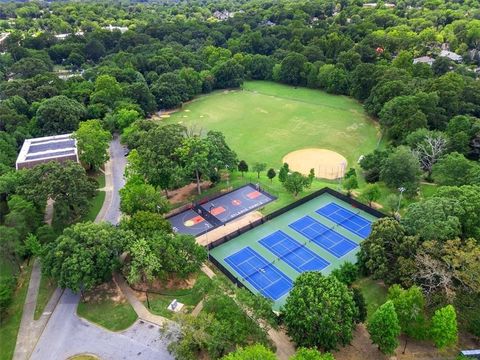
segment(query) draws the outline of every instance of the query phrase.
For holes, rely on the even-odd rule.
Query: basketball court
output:
[[[214,198],[203,201],[192,205],[192,208],[171,217],[167,219],[171,224],[175,232],[199,236],[213,229],[223,225],[233,220],[259,208],[277,199],[253,184],[248,184],[244,186]]]

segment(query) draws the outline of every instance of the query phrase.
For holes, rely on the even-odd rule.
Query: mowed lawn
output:
[[[198,98],[175,113],[166,121],[170,123],[174,122],[203,129],[204,131],[217,130],[224,133],[228,143],[237,153],[240,159],[244,159],[250,164],[257,162],[265,162],[268,166],[277,167],[281,164],[283,156],[292,151],[305,148],[323,148],[335,151],[347,158],[350,166],[355,166],[360,155],[368,153],[375,149],[379,140],[378,126],[364,112],[362,106],[354,100],[345,96],[332,95],[316,90],[304,88],[296,88],[271,82],[254,81],[244,83],[243,90],[221,91]]]

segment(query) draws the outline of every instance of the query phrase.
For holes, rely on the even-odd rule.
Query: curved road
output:
[[[30,358],[38,360],[64,360],[73,355],[81,353],[93,353],[98,355],[103,359],[156,359],[167,360],[174,359],[167,349],[169,341],[161,336],[159,326],[138,319],[130,328],[121,332],[111,332],[87,321],[78,317],[76,311],[80,296],[66,289],[50,318]],[[105,165],[106,183],[106,195],[104,204],[95,222],[106,221],[116,225],[121,217],[119,191],[123,187],[125,182],[123,176],[126,164],[125,149],[120,143],[119,138],[115,136],[110,146],[110,161]]]

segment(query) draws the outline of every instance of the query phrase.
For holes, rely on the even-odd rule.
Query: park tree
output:
[[[247,162],[246,164],[245,160],[240,160],[240,162],[238,164],[238,169],[241,173],[243,178],[245,172],[248,172],[249,168]]]
[[[434,164],[438,161],[447,150],[448,140],[444,133],[437,131],[432,131],[426,133],[422,140],[417,142],[413,147],[412,145],[413,152],[419,160],[422,169],[427,172],[427,177],[430,178]]]
[[[128,218],[122,218],[121,223],[121,228],[132,231],[137,237],[141,238],[145,237],[147,238],[151,236],[156,232],[171,233],[173,232],[172,227],[169,221],[165,219],[162,215],[156,212],[138,211]]]
[[[303,84],[305,79],[305,67],[307,60],[304,55],[295,52],[291,52],[285,57],[281,63],[280,71],[279,75],[281,81],[287,84],[297,86]]]
[[[39,240],[36,235],[32,234],[28,234],[25,239],[24,244],[25,242],[25,254],[28,256],[40,256],[42,253],[42,246]]]
[[[360,166],[363,170],[365,179],[368,183],[374,183],[380,180],[380,173],[383,166],[383,162],[387,159],[389,155],[389,151],[385,150],[381,150],[375,149],[373,152],[363,156],[359,162]]]
[[[418,188],[421,174],[419,161],[415,155],[410,150],[410,149],[404,146],[400,146],[392,153],[388,157],[383,163],[380,173],[380,178],[385,182],[388,187],[396,189],[401,187],[405,188],[407,193],[413,195],[416,193]]]
[[[224,135],[220,131],[208,131],[206,138],[209,143],[211,147],[211,151],[209,157],[210,167],[218,170],[223,169],[234,169],[238,162],[237,158],[237,154],[233,151],[227,143]]]
[[[418,238],[411,236],[406,236],[403,226],[396,220],[389,218],[382,218],[373,223],[371,234],[360,244],[360,251],[357,256],[360,267],[365,273],[370,274],[376,279],[384,279],[387,284],[391,284],[396,282],[405,283],[411,282],[413,267],[413,259],[416,253],[416,249],[418,245]]]
[[[104,120],[106,128],[112,131],[119,130],[123,130],[128,127],[136,121],[140,119],[140,115],[138,111],[133,109],[127,109],[123,108],[111,113],[107,114]]]
[[[400,334],[400,326],[393,302],[389,300],[378,308],[372,316],[371,320],[367,323],[367,329],[370,335],[372,342],[377,345],[380,351],[385,354],[389,355],[394,353],[399,344],[398,337]]]
[[[260,172],[265,171],[267,167],[267,164],[265,163],[260,163],[258,162],[253,164],[252,170],[255,172],[257,172],[257,177],[259,180],[260,176]]]
[[[379,186],[376,184],[369,184],[364,190],[361,195],[364,200],[367,201],[369,206],[372,206],[372,203],[378,200],[381,196],[381,192]]]
[[[432,339],[437,347],[440,349],[443,349],[455,345],[457,342],[458,336],[458,332],[456,314],[455,308],[451,305],[448,305],[435,311],[431,321],[431,328],[430,330]]]
[[[347,177],[345,177],[342,184],[344,188],[347,192],[347,196],[351,196],[352,190],[358,188],[358,181],[356,175],[352,175]]]
[[[313,347],[321,347],[327,350],[336,349],[338,345],[345,345],[351,342],[357,310],[350,291],[333,276],[325,277],[319,272],[304,272],[295,281],[284,308],[284,319],[289,334],[298,346]]]
[[[36,118],[38,126],[42,135],[56,135],[71,132],[77,129],[79,122],[85,117],[85,109],[83,105],[76,101],[68,98],[66,96],[60,95],[44,100],[40,105],[36,113]]]
[[[388,299],[393,302],[401,330],[406,336],[416,339],[420,339],[424,338],[425,314],[424,316],[425,306],[425,300],[421,288],[415,286],[405,289],[396,284],[389,288],[388,293]],[[406,338],[403,353],[405,353],[408,338]]]
[[[348,286],[351,286],[356,279],[357,281],[359,271],[358,266],[349,262],[344,262],[341,266],[333,270],[331,274],[336,277],[339,281]]]
[[[212,70],[215,81],[215,86],[220,89],[225,88],[237,88],[243,83],[244,77],[245,68],[235,59],[230,59],[226,61],[216,65]]]
[[[184,79],[180,77],[177,73],[170,72],[163,74],[152,84],[150,88],[153,95],[159,108],[164,109],[169,109],[177,107],[189,99],[188,87]]]
[[[99,284],[110,279],[113,271],[119,268],[119,257],[124,248],[125,244],[133,240],[133,233],[117,229],[112,225],[105,223],[96,224],[89,222],[76,224],[64,230],[62,234],[53,242],[46,245],[42,258],[42,269],[46,275],[56,280],[57,284],[63,288],[68,288],[75,292],[82,291],[87,291]]]
[[[480,166],[467,159],[461,154],[453,152],[440,159],[433,167],[433,178],[439,185],[456,186],[480,184]]]
[[[289,358],[289,360],[335,360],[334,356],[330,353],[322,353],[316,349],[312,348],[299,348],[294,355]]]
[[[267,171],[267,176],[271,181],[272,183],[273,181],[273,180],[276,176],[277,175],[275,169],[271,168]]]
[[[275,354],[271,350],[260,344],[257,344],[249,346],[243,348],[239,348],[235,351],[227,355],[222,358],[224,360],[260,360],[258,359],[267,360],[276,360],[277,358]]]
[[[108,108],[113,109],[117,101],[120,101],[123,95],[123,90],[116,78],[110,75],[101,75],[96,78],[94,86],[94,92],[91,94],[90,101],[93,104],[102,104],[108,107]]]
[[[32,201],[41,208],[44,208],[48,199],[54,200],[54,213],[53,224],[60,227],[70,224],[76,221],[89,210],[89,199],[94,196],[97,183],[89,179],[84,169],[79,164],[69,161],[61,164],[57,162],[50,162],[38,165],[26,172],[17,190],[19,195],[23,196],[27,200]]]
[[[146,83],[142,81],[138,81],[131,84],[127,85],[124,89],[125,96],[130,99],[134,101],[139,105],[145,114],[149,114],[155,111],[157,105],[155,99]]]
[[[157,212],[162,214],[167,212],[169,207],[167,202],[155,188],[151,185],[135,179],[127,182],[124,187],[120,191],[120,208],[122,212],[128,215],[132,215],[139,211]]]
[[[168,197],[168,189],[174,185],[176,179],[181,175],[180,162],[177,154],[177,150],[181,145],[184,140],[185,127],[175,124],[171,124],[152,128],[146,127],[144,131],[141,121],[136,127],[137,121],[133,126],[133,133],[130,137],[133,146],[138,143],[139,166],[139,170],[148,182],[148,183],[165,191],[165,195]],[[139,138],[133,139],[134,135]]]
[[[42,220],[42,214],[35,206],[33,202],[29,201],[18,195],[11,195],[7,202],[9,212],[4,218],[4,225],[16,229],[21,239],[25,239],[28,233],[33,233],[39,226]]]
[[[357,287],[353,286],[351,289],[354,302],[357,309],[357,316],[355,320],[356,323],[364,323],[367,317],[367,307],[366,303],[365,298],[361,290]]]
[[[315,171],[313,167],[312,170],[311,168],[307,177],[308,178],[308,182],[307,187],[310,188],[312,186],[313,182],[315,179]]]
[[[409,205],[405,215],[402,219],[402,224],[409,234],[418,236],[422,240],[435,240],[444,241],[460,235],[462,230],[460,218],[464,215],[465,211],[456,199],[450,199],[435,197],[435,198],[420,201]]]
[[[73,137],[77,140],[77,144],[79,153],[79,157],[82,162],[88,165],[90,169],[95,170],[99,169],[109,158],[108,150],[110,142],[112,138],[111,134],[107,131],[103,129],[101,122],[98,120],[90,120],[80,123],[78,130],[74,132]]]
[[[13,228],[8,227],[0,224],[0,251],[4,259],[17,267],[19,272],[21,271],[21,260],[24,254],[24,250],[22,240],[18,231]]]
[[[7,316],[10,306],[13,301],[13,297],[14,295],[16,282],[14,276],[9,275],[0,277],[0,324],[3,324],[3,319]]]
[[[278,177],[280,182],[283,183],[285,182],[288,176],[290,171],[289,169],[289,165],[286,163],[284,163],[280,169],[279,172]]]
[[[86,43],[85,48],[85,54],[87,58],[88,59],[93,61],[96,62],[106,54],[105,46],[98,40],[97,39],[93,39]]]
[[[286,179],[283,185],[288,192],[292,194],[293,194],[294,197],[297,197],[299,193],[303,191],[306,185],[308,180],[305,176],[298,172],[294,172],[290,174],[288,174]]]
[[[188,173],[194,174],[197,186],[197,190],[198,194],[201,194],[201,186],[200,186],[202,174],[208,173],[210,169],[209,166],[209,159],[211,152],[211,145],[209,141],[198,136],[192,136],[194,137],[185,138],[182,143],[181,147],[177,149],[177,154],[184,170]]]
[[[370,94],[370,92],[376,83],[376,65],[369,63],[361,63],[351,72],[350,77],[351,83],[350,88],[350,92],[353,97],[358,100],[363,101],[367,99]]]

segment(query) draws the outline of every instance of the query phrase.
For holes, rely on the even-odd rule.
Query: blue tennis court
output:
[[[305,247],[306,243],[303,244],[295,240],[282,231],[279,230],[264,238],[259,241],[261,244],[281,259],[298,272],[313,271],[319,271],[327,267],[330,263],[319,256],[309,249]]]
[[[342,235],[320,223],[311,217],[309,216],[305,216],[290,224],[289,227],[290,227],[318,245],[338,258],[342,257],[357,247],[359,245],[348,239]]]
[[[290,291],[293,285],[292,280],[285,275],[272,264],[251,248],[248,246],[225,258],[224,261],[229,265],[248,282],[256,289],[265,296],[275,301]]]
[[[337,224],[362,238],[366,238],[370,234],[371,230],[371,222],[363,217],[335,203],[332,202],[319,209],[315,212],[327,218],[333,222],[337,223]]]

